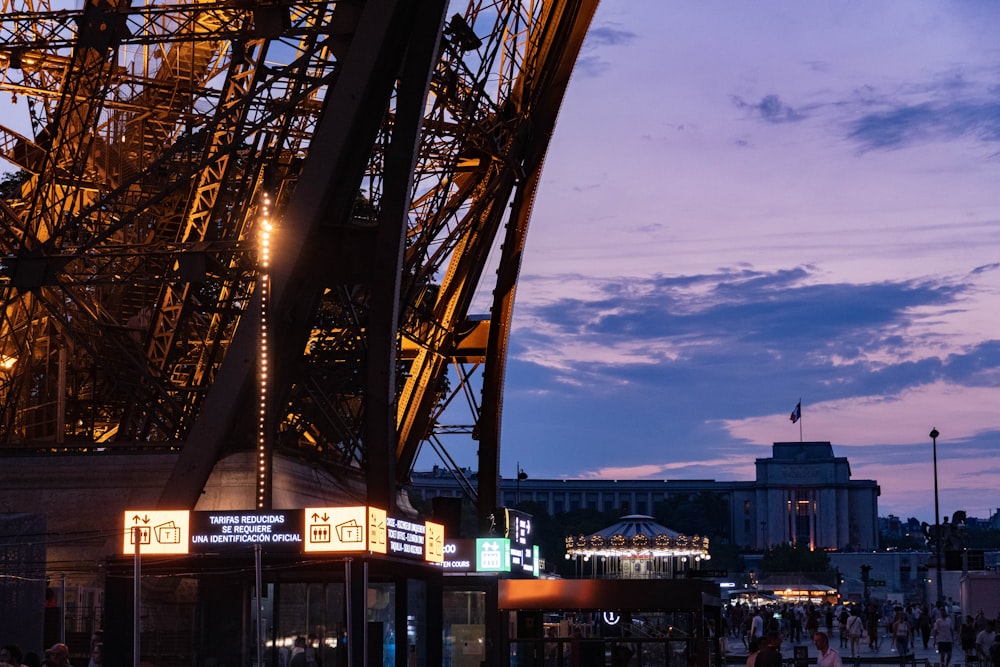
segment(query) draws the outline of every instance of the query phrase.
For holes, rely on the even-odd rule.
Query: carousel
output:
[[[575,561],[577,578],[658,579],[687,578],[700,569],[710,560],[708,538],[695,535],[690,537],[656,523],[652,517],[644,515],[628,515],[614,524],[593,534],[566,537],[566,559]]]

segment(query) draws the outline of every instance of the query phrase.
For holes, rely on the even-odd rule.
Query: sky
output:
[[[984,519],[1000,508],[1000,120],[1000,3],[908,0],[802,2],[798,0],[602,0],[586,39],[556,126],[536,200],[518,287],[503,406],[501,474],[513,478],[519,466],[533,478],[754,480],[756,458],[769,457],[774,441],[827,441],[850,462],[853,479],[875,479],[881,487],[879,514],[934,521],[931,428],[936,428],[941,515],[960,509]],[[449,450],[459,464],[476,467],[474,448]],[[788,416],[801,400],[802,421],[793,425]],[[421,457],[424,469],[441,461]]]
[[[938,429],[937,468],[942,517],[960,509],[984,519],[1000,508],[1000,83],[1000,3],[862,2],[604,0],[598,9],[564,100],[537,196],[517,293],[503,407],[501,474],[513,478],[518,465],[534,478],[754,480],[756,458],[769,457],[774,441],[828,441],[851,465],[852,479],[874,479],[880,484],[879,514],[934,521],[933,427]],[[793,425],[789,415],[801,399],[802,421]]]

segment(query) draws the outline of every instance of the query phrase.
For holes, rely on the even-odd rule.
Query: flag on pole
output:
[[[797,422],[801,419],[801,400],[796,406],[794,410],[791,412],[790,419],[793,424]]]

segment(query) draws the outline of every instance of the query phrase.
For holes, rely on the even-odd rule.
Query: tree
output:
[[[731,543],[723,543],[716,541],[710,541],[709,552],[711,559],[709,568],[715,570],[725,570],[731,573],[744,571],[745,567],[745,563],[738,546]]]
[[[654,509],[654,518],[664,526],[689,536],[698,535],[708,537],[713,541],[730,539],[730,517],[728,499],[721,494],[710,492],[700,492],[696,494],[676,494],[657,504]]]
[[[21,185],[25,182],[30,175],[24,171],[18,171],[16,172],[10,172],[0,175],[0,199],[7,200],[14,199],[20,197]]]
[[[832,571],[828,554],[821,550],[812,550],[805,546],[785,544],[784,543],[772,547],[765,552],[760,562],[760,569],[763,574],[796,572],[827,573]]]

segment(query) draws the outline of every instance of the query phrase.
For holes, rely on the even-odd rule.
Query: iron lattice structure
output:
[[[276,223],[270,302],[272,369],[268,407],[273,434],[268,446],[363,480],[371,497],[389,502],[425,442],[447,455],[438,436],[459,430],[479,440],[479,497],[495,501],[504,367],[512,305],[533,195],[555,117],[597,0],[474,1],[457,13],[443,0],[291,0],[132,4],[129,0],[88,0],[82,10],[55,9],[45,0],[0,0],[0,88],[26,116],[25,128],[0,125],[0,155],[21,171],[6,179],[0,207],[0,447],[40,452],[68,449],[89,452],[171,448],[181,453],[163,502],[192,506],[214,463],[226,453],[253,448],[256,407],[254,380],[259,318],[256,228],[264,196],[272,200]],[[441,414],[463,394],[472,410],[468,425],[448,426]],[[474,296],[492,293],[488,319],[471,313]],[[497,271],[484,270],[492,253]]]

